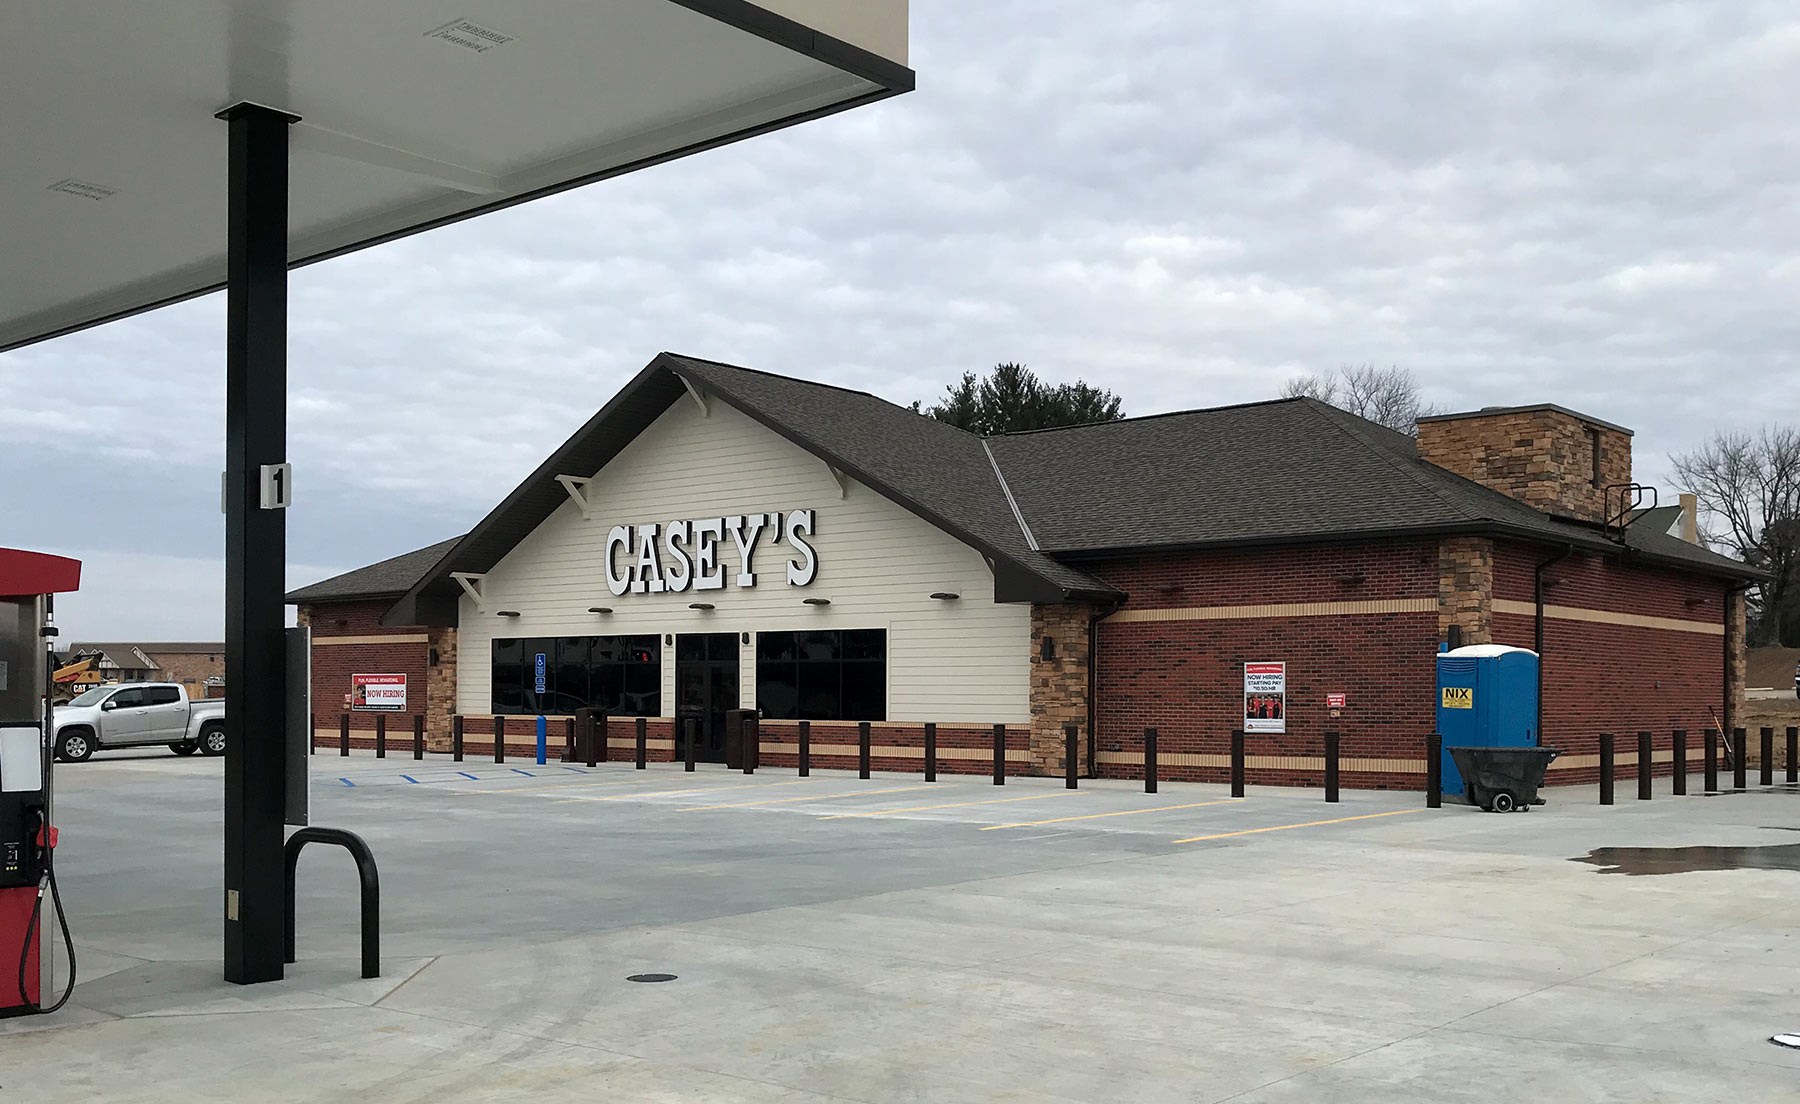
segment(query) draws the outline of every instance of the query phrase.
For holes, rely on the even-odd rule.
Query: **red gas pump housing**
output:
[[[49,650],[53,635],[53,595],[78,589],[80,561],[40,553],[0,547],[0,1017],[38,1012],[42,1003],[43,934],[48,917],[41,902],[44,883],[50,872],[55,835],[51,813],[52,717]]]

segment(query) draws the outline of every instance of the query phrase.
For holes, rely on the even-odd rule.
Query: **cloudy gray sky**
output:
[[[297,272],[292,285],[290,457],[298,473],[290,527],[291,579],[301,583],[463,532],[658,351],[666,348],[869,390],[899,402],[934,396],[962,371],[1016,358],[1056,381],[1081,377],[1119,391],[1132,415],[1273,397],[1287,377],[1358,361],[1411,368],[1440,407],[1553,400],[1635,428],[1639,477],[1669,485],[1665,457],[1718,428],[1800,420],[1795,351],[1799,331],[1800,17],[1791,3],[1151,2],[913,0],[914,94]],[[86,559],[84,594],[62,604],[66,636],[177,639],[221,636],[223,301],[218,295],[0,356],[0,541]]]

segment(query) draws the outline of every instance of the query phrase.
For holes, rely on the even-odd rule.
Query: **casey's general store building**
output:
[[[434,748],[445,747],[452,715],[464,716],[471,755],[486,745],[498,713],[522,753],[535,739],[535,716],[606,710],[615,749],[631,746],[628,718],[647,717],[653,757],[677,758],[677,716],[703,719],[699,759],[719,758],[726,709],[759,709],[762,764],[792,764],[799,720],[808,719],[818,765],[852,765],[858,721],[871,721],[876,769],[921,770],[924,723],[937,723],[941,770],[989,770],[992,725],[1006,725],[1009,770],[1060,774],[1066,721],[1079,724],[1081,770],[1099,776],[1136,777],[1144,727],[1158,728],[1164,777],[1223,781],[1231,729],[1265,729],[1248,737],[1251,782],[1316,780],[1323,733],[1342,732],[1344,784],[1420,788],[1435,711],[1435,654],[1442,642],[1519,644],[1543,655],[1542,742],[1564,749],[1551,781],[1591,778],[1597,733],[1653,730],[1666,750],[1671,729],[1732,726],[1742,694],[1745,567],[1696,543],[1691,505],[1631,510],[1631,431],[1554,405],[1488,409],[1423,419],[1417,441],[1308,398],[1282,400],[983,439],[867,394],[665,353],[650,364],[467,535],[306,587],[289,596],[313,631],[314,702],[319,743],[335,743],[342,711],[366,745],[380,710],[401,733],[422,713]]]

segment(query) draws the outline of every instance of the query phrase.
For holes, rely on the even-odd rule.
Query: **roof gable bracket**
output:
[[[587,494],[586,487],[591,482],[590,478],[565,475],[557,475],[556,480],[564,489],[579,508],[584,520],[591,520],[593,505]]]
[[[482,573],[453,572],[449,573],[451,578],[456,582],[475,604],[479,612],[486,612],[486,607],[484,594],[486,574]]]
[[[709,404],[706,395],[690,380],[684,375],[676,373],[677,377],[700,410],[702,417],[710,417]]]
[[[827,464],[827,470],[838,487],[841,499],[847,498],[847,491],[850,480],[849,476],[837,467]]]

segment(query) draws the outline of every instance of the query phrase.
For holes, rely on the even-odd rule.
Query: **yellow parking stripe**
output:
[[[868,817],[910,812],[1024,801],[1067,796],[1079,796],[1083,791],[1060,791],[1053,793],[1033,795],[1022,797],[942,804],[829,815],[821,818],[825,820],[855,817]]]
[[[752,788],[772,788],[778,786],[801,785],[810,783],[812,779],[799,779],[786,782],[774,783],[761,783],[731,786],[696,788],[686,788],[658,791],[643,791],[603,796],[575,796],[551,799],[566,802],[595,802],[629,800],[640,798],[714,792]]]
[[[677,810],[682,812],[737,808],[788,803],[820,801],[908,791],[929,788],[940,788],[934,785],[916,785],[881,790],[826,794],[784,799],[776,799],[684,807]]]
[[[982,827],[981,831],[1033,826],[1129,815],[1193,808],[1220,804],[1240,802],[1244,799],[1233,799],[1229,798],[1196,803],[1063,817],[1054,818],[1036,821],[997,825]]]
[[[663,780],[650,776],[634,776],[632,777],[600,781],[576,782],[548,785],[504,787],[485,789],[457,789],[444,791],[457,796],[554,792],[625,785],[641,782],[659,782]]]
[[[1175,840],[1174,843],[1183,843],[1205,841],[1296,828],[1301,828],[1398,815],[1420,811],[1416,809],[1404,809],[1392,811],[1293,824],[1282,825],[1235,831]]]

